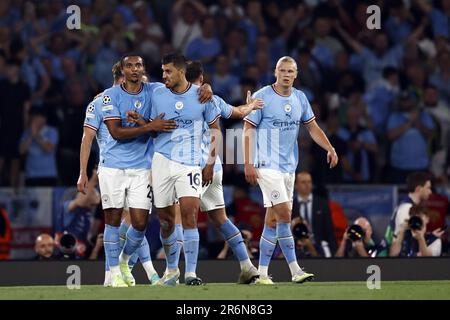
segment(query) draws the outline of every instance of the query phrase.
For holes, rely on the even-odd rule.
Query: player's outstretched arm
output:
[[[247,90],[247,95],[246,104],[237,107],[233,107],[232,111],[231,118],[241,118],[241,119],[245,117],[253,111],[253,110],[262,109],[264,105],[264,101],[262,99],[256,98],[256,99],[251,97],[251,92]]]
[[[243,142],[244,168],[246,181],[254,186],[257,185],[257,178],[258,178],[256,170],[253,163],[254,156],[254,148],[255,144],[254,143],[255,127],[247,121],[244,121]]]
[[[335,167],[338,162],[338,157],[336,152],[323,131],[318,125],[314,119],[305,125],[309,133],[313,140],[325,150],[327,151],[327,163],[329,163],[331,168]]]
[[[80,151],[80,170],[79,177],[77,183],[77,188],[78,192],[85,194],[88,186],[87,166],[90,154],[92,143],[96,135],[96,131],[90,128],[85,126],[83,130],[83,134],[81,142]]]

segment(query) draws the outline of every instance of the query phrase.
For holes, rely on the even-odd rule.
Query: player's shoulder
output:
[[[152,92],[157,89],[161,87],[165,87],[166,86],[162,83],[158,82],[146,82],[142,84],[144,85],[143,89],[146,91]]]
[[[154,83],[147,83],[146,85],[148,84],[148,90],[150,90],[153,94],[158,93],[165,93],[170,91],[168,90],[164,84],[158,82],[154,82]]]
[[[308,99],[307,98],[307,97],[305,93],[301,90],[294,87],[292,89],[293,94],[298,97],[298,98],[303,101]]]
[[[264,96],[266,95],[275,93],[271,85],[268,85],[261,88],[255,92],[254,93],[253,95],[259,97]]]

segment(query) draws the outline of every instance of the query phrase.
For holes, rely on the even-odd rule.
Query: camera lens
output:
[[[298,223],[293,227],[293,231],[292,232],[295,238],[298,239],[305,239],[309,238],[308,231],[308,229],[306,225],[302,223]]]
[[[362,239],[364,236],[364,231],[362,227],[358,225],[355,224],[355,225],[350,226],[347,232],[348,237],[353,241],[357,241]]]
[[[68,254],[75,252],[76,240],[75,236],[69,233],[64,233],[61,238],[60,241],[60,247],[62,252]]]
[[[411,230],[421,230],[423,226],[423,222],[421,218],[418,216],[413,216],[408,220],[408,224]]]

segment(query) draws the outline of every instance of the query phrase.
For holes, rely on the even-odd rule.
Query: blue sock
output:
[[[125,244],[123,249],[123,253],[128,256],[130,256],[138,249],[142,242],[144,237],[145,237],[145,230],[143,231],[139,231],[134,228],[131,226],[128,230],[126,234],[126,239]]]
[[[183,247],[183,229],[181,224],[175,224],[175,228],[177,243],[177,251],[176,255],[177,265],[178,265],[182,247]]]
[[[277,240],[276,237],[276,229],[270,227],[266,225],[264,225],[263,233],[262,234],[260,240],[260,249],[259,262],[259,266],[268,267],[275,249]]]
[[[295,246],[294,241],[290,227],[292,225],[289,223],[277,223],[276,232],[278,241],[280,245],[280,247],[287,262],[290,263],[294,261],[296,261]]]
[[[239,261],[247,260],[249,258],[242,235],[238,228],[228,219],[227,219],[225,223],[220,226],[220,230],[224,238],[228,243],[236,257],[237,257]]]
[[[129,225],[123,219],[119,227],[119,243],[120,251],[122,251],[126,240],[126,234],[129,228]]]
[[[131,270],[132,269],[136,263],[138,259],[138,257],[142,264],[143,264],[148,261],[152,261],[150,253],[149,244],[147,238],[144,236],[142,243],[136,251],[131,257],[128,263],[128,264]]]
[[[197,228],[193,229],[184,229],[184,253],[186,262],[185,271],[186,273],[190,272],[191,273],[195,273],[197,264],[199,247],[199,236],[198,229]]]
[[[119,245],[119,227],[115,227],[107,224],[106,223],[104,233],[104,245],[108,263],[110,268],[113,267],[117,267],[119,264],[119,256],[120,252]]]
[[[175,229],[169,236],[168,238],[163,238],[161,234],[160,233],[160,238],[163,246],[166,257],[167,268],[170,269],[174,269],[178,268],[178,262],[176,258],[177,250],[177,239]]]
[[[107,252],[105,247],[104,245],[105,259],[105,271],[110,271],[108,260],[108,257]]]

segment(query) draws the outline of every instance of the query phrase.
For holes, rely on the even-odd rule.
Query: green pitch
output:
[[[175,287],[163,287],[139,285],[131,288],[107,288],[89,285],[83,286],[78,290],[70,290],[63,286],[0,287],[0,299],[65,299],[103,299],[107,300],[116,299],[180,300],[194,300],[198,299],[207,300],[271,300],[275,299],[284,300],[331,299],[421,299],[450,299],[450,281],[382,281],[380,290],[369,290],[364,282],[311,282],[302,284],[280,283],[270,286],[209,283],[203,286],[195,287],[188,287],[184,285],[179,285]]]

